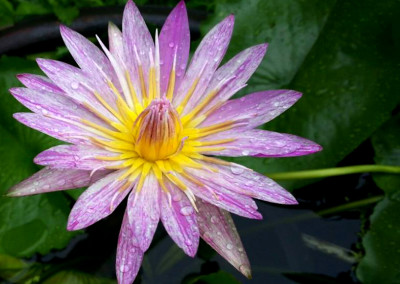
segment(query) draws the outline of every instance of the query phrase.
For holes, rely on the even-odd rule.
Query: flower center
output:
[[[139,116],[136,121],[136,127],[137,127],[135,143],[135,150],[140,156],[148,161],[154,161],[166,159],[179,151],[182,147],[182,125],[178,114],[167,99],[163,98],[164,99],[154,99],[151,103]]]

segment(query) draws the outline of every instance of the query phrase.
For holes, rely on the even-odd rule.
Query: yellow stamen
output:
[[[124,121],[120,115],[103,99],[99,93],[95,91],[94,94],[98,101],[112,114],[120,121],[122,122]]]

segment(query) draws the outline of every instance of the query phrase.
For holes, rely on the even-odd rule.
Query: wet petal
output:
[[[262,200],[274,203],[291,205],[298,204],[293,195],[283,188],[277,183],[271,179],[250,169],[238,164],[230,163],[230,166],[214,164],[208,164],[211,166],[218,169],[218,174],[213,176],[210,180],[214,183],[216,187],[225,187],[236,194],[241,194]]]
[[[120,284],[131,284],[136,277],[140,268],[143,258],[144,253],[139,247],[135,245],[133,241],[134,235],[129,222],[128,219],[127,213],[125,213],[122,224],[119,236],[117,249],[116,264],[116,271],[118,282]]]
[[[232,34],[234,19],[233,15],[230,15],[212,29],[203,39],[194,54],[188,69],[175,97],[174,98],[173,102],[176,107],[180,104],[196,81],[198,79],[197,87],[196,87],[187,104],[184,106],[186,110],[191,110],[196,103],[205,95],[204,93],[224,55],[228,46]]]
[[[108,59],[102,51],[95,45],[80,34],[70,29],[65,26],[61,25],[60,28],[61,35],[68,49],[75,60],[82,70],[90,76],[96,83],[97,91],[101,91],[103,98],[109,103],[113,103],[114,97],[106,82],[107,80],[117,84],[116,75]]]
[[[239,133],[229,132],[229,134],[223,133],[224,132],[208,136],[208,137],[202,141],[216,141],[224,139],[234,139],[234,141],[215,145],[215,147],[224,147],[225,149],[216,151],[204,152],[201,153],[222,156],[233,156],[231,157],[244,156],[271,157],[290,157],[295,156],[308,155],[322,150],[322,147],[314,142],[304,138],[293,135],[255,129]]]
[[[199,211],[198,214],[198,221],[201,237],[224,258],[243,274],[248,278],[251,278],[251,273],[249,261],[236,228],[233,222],[232,218],[228,212],[199,199],[196,203]]]
[[[161,193],[161,220],[166,230],[170,236],[180,248],[182,248],[186,254],[193,257],[196,254],[199,242],[199,231],[196,218],[196,213],[190,202],[184,193],[179,189],[172,185],[169,188],[171,196],[171,200],[163,190]]]
[[[241,122],[244,126],[235,127],[230,131],[235,132],[254,128],[273,119],[282,113],[290,107],[301,97],[301,93],[289,90],[275,90],[273,91],[264,91],[251,94],[238,99],[230,100],[212,113],[200,124],[200,127],[204,127],[227,121],[234,121]]]
[[[176,50],[176,73],[175,90],[178,89],[185,73],[187,63],[189,55],[190,43],[190,34],[189,25],[186,8],[184,1],[181,1],[173,10],[168,17],[160,33],[159,41],[160,45],[161,74],[161,80],[160,84],[161,94],[163,94],[167,91],[170,73],[172,69],[175,53]]]
[[[152,240],[160,218],[160,204],[159,199],[160,189],[156,178],[151,174],[147,176],[142,189],[138,193],[134,188],[128,199],[127,212],[132,233],[132,242],[134,246],[138,247],[143,251],[147,250]]]
[[[201,113],[204,113],[218,103],[224,102],[246,85],[247,81],[256,70],[265,54],[267,49],[268,44],[261,44],[249,48],[239,53],[216,71],[205,94],[207,94],[216,89],[220,88],[220,90],[213,100],[205,107]],[[220,86],[221,82],[226,82],[221,86]]]
[[[83,193],[76,202],[71,211],[68,221],[67,229],[71,231],[82,229],[106,217],[111,214],[128,193],[131,187],[123,187],[127,180],[118,180],[118,178],[123,172],[123,170],[120,171],[116,171],[101,179],[92,185],[86,190]]]
[[[17,77],[20,81],[23,84],[28,88],[35,90],[48,92],[55,93],[63,93],[63,91],[46,77],[38,75],[32,74],[21,74],[17,75]]]
[[[150,33],[144,21],[144,20],[135,4],[130,0],[126,4],[123,16],[122,28],[124,48],[124,52],[127,61],[127,65],[130,69],[132,82],[134,86],[140,86],[139,73],[138,69],[139,59],[143,70],[144,80],[146,82],[148,81],[148,77],[150,66],[150,53],[152,57],[154,53],[154,43]],[[137,51],[135,53],[135,46]]]
[[[102,178],[110,172],[108,171],[99,171],[91,176],[89,171],[62,169],[64,170],[54,169],[46,167],[18,184],[12,187],[7,194],[9,196],[21,196],[30,195],[63,190],[85,187],[93,183]]]
[[[87,138],[93,135],[89,132],[69,123],[59,120],[43,116],[38,114],[32,113],[15,113],[13,116],[15,119],[31,128],[39,131],[55,138],[63,141],[75,144],[91,144],[90,140]]]
[[[109,157],[118,156],[118,154],[96,147],[92,146],[80,145],[60,145],[51,148],[42,152],[34,158],[34,163],[45,166],[50,166],[53,168],[64,168],[86,170],[93,170],[101,168],[105,168],[108,166],[114,166],[122,163],[124,161],[109,161],[97,159],[98,156],[105,157]]]
[[[240,194],[231,191],[222,183],[215,184],[214,180],[219,179],[219,173],[211,172],[203,170],[187,168],[187,172],[189,173],[203,185],[193,183],[188,180],[185,181],[185,184],[190,184],[189,188],[191,189],[196,196],[214,205],[241,216],[254,219],[262,219],[262,215],[258,212],[256,203],[248,195],[241,193]]]
[[[60,88],[65,92],[64,95],[69,97],[80,104],[89,106],[98,111],[104,116],[112,121],[116,121],[116,118],[99,102],[94,95],[97,87],[95,81],[86,74],[80,69],[65,63],[59,61],[46,59],[37,59],[37,63],[43,72]],[[115,104],[111,102],[111,106],[114,106]]]
[[[53,93],[25,88],[11,88],[10,92],[19,102],[32,111],[36,113],[55,118],[61,118],[80,122],[83,118],[101,125],[103,124],[100,119],[95,116],[90,112],[72,100],[59,93]]]

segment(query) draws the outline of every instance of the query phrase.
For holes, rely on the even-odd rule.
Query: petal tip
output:
[[[241,264],[238,268],[238,269],[246,278],[251,279],[252,279],[252,275],[250,266],[246,264]]]

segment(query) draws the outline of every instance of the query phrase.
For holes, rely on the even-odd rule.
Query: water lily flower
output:
[[[176,6],[168,17],[158,36],[157,30],[154,41],[134,3],[130,0],[125,7],[121,31],[113,24],[109,25],[109,48],[97,37],[102,50],[78,33],[64,26],[60,28],[63,40],[79,68],[55,60],[37,59],[38,64],[47,77],[23,73],[17,77],[27,88],[11,88],[12,95],[34,113],[17,113],[13,116],[25,125],[68,143],[48,149],[37,156],[34,161],[45,168],[9,190],[9,196],[21,196],[84,187],[88,187],[75,203],[69,217],[67,230],[82,229],[108,216],[128,196],[117,248],[116,271],[119,283],[132,283],[138,273],[144,253],[149,247],[157,226],[160,220],[170,236],[186,254],[193,257],[197,251],[200,237],[246,276],[250,277],[250,265],[230,213],[250,218],[262,219],[253,198],[281,204],[297,204],[295,198],[274,181],[241,165],[218,159],[213,156],[287,157],[310,154],[322,149],[314,142],[296,136],[255,129],[285,111],[299,99],[302,94],[289,90],[264,91],[229,100],[236,92],[242,89],[263,58],[268,44],[256,45],[241,52],[219,68],[231,38],[235,16],[229,15],[212,29],[201,42],[188,64],[190,41],[190,34],[186,9],[183,1]]]

